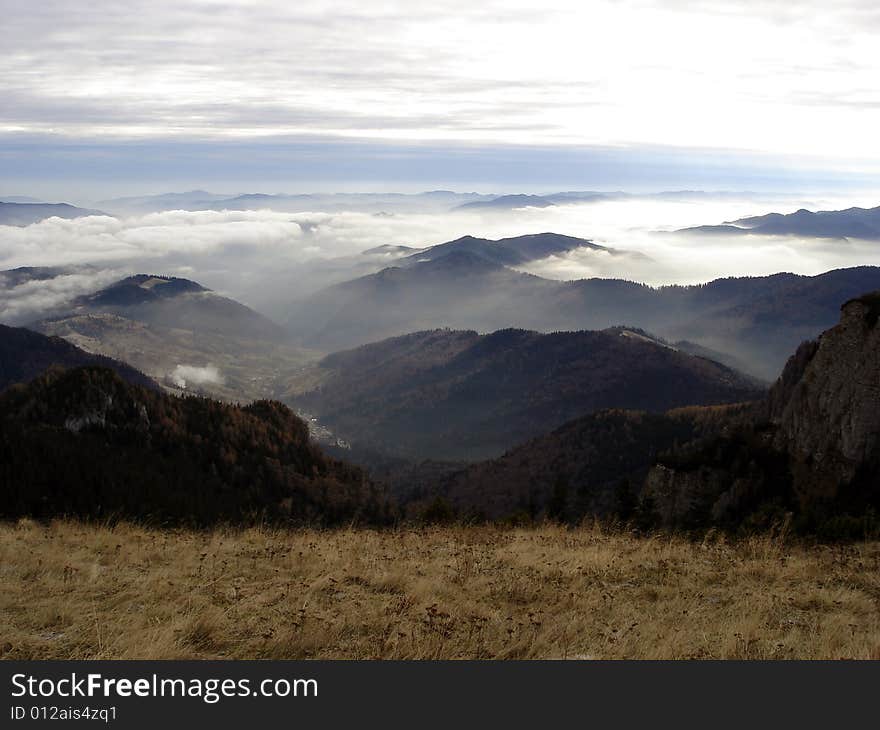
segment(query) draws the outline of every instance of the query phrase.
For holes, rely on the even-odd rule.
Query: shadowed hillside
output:
[[[586,515],[612,515],[667,529],[704,529],[712,525],[734,530],[763,529],[792,519],[797,530],[830,538],[857,538],[880,533],[880,315],[880,292],[856,298],[844,305],[839,324],[799,348],[768,395],[755,403],[738,406],[682,409],[663,414],[611,411],[579,419],[515,449],[496,460],[475,465],[451,476],[441,474],[416,494],[410,513],[417,513],[438,496],[445,498],[447,510],[494,519],[519,515],[529,519],[547,516],[574,522]]]
[[[617,410],[603,411],[569,422],[551,433],[522,444],[497,459],[472,465],[452,476],[438,475],[430,485],[407,497],[409,514],[417,516],[429,508],[434,498],[441,496],[455,514],[472,519],[516,519],[529,521],[543,517],[575,524],[585,517],[616,517],[626,520],[635,518],[638,499],[647,473],[659,454],[697,437],[718,432],[736,418],[743,418],[755,408],[754,404],[736,404],[728,406],[688,407],[663,413]]]
[[[382,495],[359,470],[327,458],[309,439],[307,425],[280,403],[263,400],[241,408],[198,397],[178,398],[131,385],[110,370],[85,368],[66,371],[52,371],[27,385],[12,387],[0,396],[0,512],[0,517],[77,515],[86,518],[136,518],[158,523],[210,524],[219,521],[254,523],[263,520],[327,524],[355,520],[383,522],[390,514]]]
[[[52,366],[67,368],[86,366],[96,366],[112,369],[128,382],[158,390],[158,385],[148,377],[125,363],[85,352],[59,337],[49,337],[24,328],[14,328],[0,325],[0,391],[13,384],[27,382],[35,378]]]
[[[502,330],[489,335],[449,330],[420,332],[328,356],[320,363],[321,383],[316,389],[293,398],[295,405],[318,415],[322,422],[358,446],[370,446],[412,458],[475,459],[498,455],[517,443],[558,426],[572,418],[604,408],[636,408],[660,412],[676,406],[745,401],[762,392],[755,382],[718,363],[683,353],[632,330],[618,329],[599,332],[562,332],[546,335],[523,330]]]

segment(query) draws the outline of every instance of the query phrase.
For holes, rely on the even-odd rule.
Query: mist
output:
[[[223,385],[224,379],[217,367],[213,365],[201,366],[189,365],[181,364],[176,367],[169,377],[176,387],[183,389],[192,388],[207,385]]]
[[[371,248],[388,245],[422,248],[468,235],[494,239],[548,231],[586,238],[604,246],[641,256],[615,256],[585,249],[528,263],[523,270],[547,278],[566,280],[595,277],[628,279],[653,285],[701,283],[720,277],[763,275],[784,271],[812,275],[836,268],[880,263],[880,243],[867,241],[755,236],[724,237],[675,233],[678,229],[770,212],[788,213],[804,207],[814,210],[877,205],[880,195],[847,197],[741,193],[712,194],[696,193],[637,196],[616,200],[508,210],[307,211],[294,213],[265,210],[233,211],[167,211],[127,217],[94,216],[70,220],[53,218],[25,227],[0,226],[0,270],[23,266],[80,267],[55,278],[6,286],[0,294],[0,320],[18,324],[128,274],[142,272],[186,277],[245,303],[281,322],[287,319],[298,301],[329,285],[393,266],[399,252],[362,253]]]

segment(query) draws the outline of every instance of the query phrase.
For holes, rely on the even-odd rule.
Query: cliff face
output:
[[[770,398],[770,418],[776,429],[775,446],[789,455],[799,499],[806,502],[818,497],[827,499],[837,497],[838,491],[866,470],[876,472],[880,448],[880,328],[876,314],[879,293],[848,302],[843,308],[840,323],[821,336],[796,383],[788,388],[781,380],[774,388]],[[795,357],[786,370],[800,366]]]
[[[641,501],[663,527],[693,527],[714,524],[736,525],[757,517],[792,512],[805,524],[815,526],[842,519],[861,520],[880,505],[880,308],[880,291],[848,302],[843,306],[840,322],[814,342],[804,343],[793,355],[759,411],[750,422],[739,425],[724,436],[689,443],[661,457],[647,475]]]

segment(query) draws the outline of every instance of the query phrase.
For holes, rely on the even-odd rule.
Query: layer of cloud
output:
[[[89,268],[83,271],[62,272],[54,275],[24,281],[16,284],[0,276],[0,323],[18,325],[32,321],[67,305],[78,296],[90,293],[120,278],[123,274],[123,270]]]
[[[528,0],[494,0],[477,4],[453,0],[418,5],[400,0],[385,3],[249,0],[97,0],[86,5],[54,0],[35,3],[1,0],[5,47],[0,62],[0,132],[55,135],[77,138],[260,138],[296,135],[533,144],[659,144],[747,149],[879,159],[873,143],[880,113],[875,81],[880,68],[876,45],[878,14],[875,2],[795,0],[786,3],[563,0],[538,5]]]
[[[51,219],[23,228],[0,226],[0,270],[23,266],[91,266],[48,281],[33,281],[0,290],[0,322],[20,322],[41,310],[48,310],[124,275],[139,272],[184,276],[242,301],[284,322],[298,302],[319,288],[393,265],[395,256],[385,254],[363,255],[364,250],[388,244],[421,248],[470,234],[493,239],[549,231],[581,237],[614,249],[644,256],[616,256],[585,250],[530,263],[525,270],[548,278],[571,279],[594,277],[626,278],[655,285],[702,282],[725,276],[761,275],[784,271],[813,275],[834,268],[866,264],[880,265],[880,247],[876,242],[805,240],[783,237],[711,237],[674,234],[676,229],[774,211],[786,213],[804,207],[824,209],[877,203],[869,198],[840,200],[696,194],[675,199],[639,198],[618,201],[511,210],[432,213],[309,212],[292,214],[269,211],[170,211],[129,218],[90,217],[72,220]]]

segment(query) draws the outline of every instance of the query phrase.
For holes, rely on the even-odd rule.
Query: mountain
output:
[[[840,322],[815,341],[804,343],[794,354],[768,396],[761,411],[746,423],[736,425],[717,436],[687,443],[662,456],[648,474],[641,499],[658,523],[667,528],[764,524],[792,513],[795,528],[834,537],[857,538],[880,530],[880,392],[876,386],[880,379],[880,291],[848,301],[843,307]]]
[[[369,256],[382,256],[397,257],[412,254],[420,250],[410,246],[400,245],[385,244],[362,251],[360,255]]]
[[[32,203],[0,202],[0,225],[6,225],[24,227],[52,217],[57,217],[65,219],[72,219],[89,216],[107,216],[103,211],[80,208],[64,203]]]
[[[868,209],[853,207],[845,210],[833,211],[811,211],[802,209],[790,214],[771,213],[766,215],[743,218],[723,225],[688,228],[681,231],[686,233],[734,235],[752,234],[769,235],[794,235],[806,237],[841,238],[852,238],[874,240],[880,239],[880,207]]]
[[[444,212],[464,203],[490,199],[495,196],[439,190],[413,194],[391,193],[321,193],[287,194],[246,193],[237,195],[219,194],[198,190],[180,193],[165,193],[156,195],[120,198],[102,201],[98,204],[104,209],[124,214],[140,214],[170,210],[252,210],[267,209],[292,213],[315,211],[327,212],[350,211],[374,212],[383,211],[393,212],[426,211]]]
[[[28,382],[41,375],[50,367],[72,368],[86,366],[97,366],[111,369],[128,382],[149,388],[158,389],[158,385],[147,376],[123,362],[113,360],[109,358],[88,353],[58,337],[49,337],[27,329],[8,327],[0,325],[0,392],[14,384]]]
[[[299,344],[330,352],[419,330],[446,327],[487,332],[514,326],[541,331],[600,329],[625,324],[651,331],[670,341],[683,341],[718,353],[721,360],[741,363],[750,374],[769,381],[777,377],[790,353],[804,340],[812,338],[835,323],[840,304],[860,293],[880,287],[880,267],[860,267],[837,270],[811,277],[785,273],[770,276],[719,279],[702,285],[653,287],[618,279],[589,279],[565,282],[546,279],[512,270],[512,262],[548,251],[541,246],[548,240],[544,235],[502,239],[515,245],[466,237],[396,261],[394,267],[324,289],[300,302],[287,321],[288,330]],[[588,241],[553,235],[549,240],[559,249],[572,245],[593,254]]]
[[[880,360],[880,291],[845,302],[838,325],[799,347],[772,388],[761,400],[741,404],[675,409],[662,414],[610,409],[585,416],[520,445],[495,459],[454,470],[438,471],[421,482],[417,491],[403,497],[410,515],[444,511],[479,519],[530,519],[547,517],[575,523],[586,517],[615,515],[649,528],[703,530],[712,526],[740,532],[789,524],[797,531],[832,538],[860,539],[880,532]]]
[[[385,522],[391,513],[380,491],[357,469],[327,458],[309,439],[307,426],[282,404],[263,400],[242,408],[198,397],[178,398],[126,383],[114,371],[98,368],[81,368],[62,372],[54,371],[28,384],[0,393],[0,512],[1,518],[70,516],[102,520],[122,518],[161,523],[211,524],[219,521],[236,523],[291,522],[302,524],[347,524],[352,521]]]
[[[299,302],[288,319],[287,326],[293,337],[304,346],[330,351],[347,348],[423,329],[446,327],[488,331],[511,327],[538,329],[580,329],[580,326],[555,326],[569,306],[556,298],[565,289],[562,283],[519,272],[512,268],[535,260],[577,251],[600,256],[640,256],[603,247],[584,239],[551,233],[545,233],[492,240],[467,236],[423,249],[395,260],[393,267],[329,287]],[[601,325],[610,326],[626,320],[616,318]]]
[[[514,194],[512,195],[505,195],[489,200],[482,200],[465,203],[457,207],[457,210],[469,210],[484,209],[507,210],[528,207],[534,207],[541,208],[553,206],[555,204],[544,196],[523,194]]]
[[[282,337],[283,330],[271,320],[234,300],[219,295],[195,282],[180,278],[140,274],[128,277],[100,291],[78,298],[74,303],[74,310],[118,314],[161,327],[196,329],[203,332],[214,332],[231,336],[246,336],[256,339],[270,339]]]
[[[548,232],[493,240],[467,236],[448,242],[435,245],[408,255],[399,261],[397,265],[403,266],[437,260],[452,253],[467,253],[497,264],[508,266],[516,266],[555,255],[562,255],[577,250],[599,251],[616,256],[631,256],[629,252],[624,253],[598,245],[589,240]]]
[[[326,288],[300,302],[288,318],[287,327],[293,338],[303,346],[328,351],[339,350],[419,330],[440,327],[494,329],[516,326],[533,326],[531,317],[525,316],[525,309],[535,300],[541,298],[540,289],[556,289],[556,283],[513,270],[473,252],[454,251],[436,259],[387,268],[375,273]]]
[[[684,354],[641,333],[623,329],[594,332],[562,332],[547,334],[510,329],[482,336],[472,331],[436,330],[416,333],[329,355],[320,362],[313,390],[293,395],[290,402],[315,415],[335,433],[357,446],[370,447],[414,459],[474,460],[496,456],[516,444],[547,431],[571,419],[604,408],[636,408],[660,412],[676,406],[743,401],[757,397],[762,391],[754,382],[718,363]]]
[[[198,392],[233,400],[271,397],[274,393],[275,379],[282,374],[295,372],[312,359],[308,353],[289,345],[283,329],[252,309],[185,279],[142,274],[129,277],[99,291],[77,298],[67,310],[34,324],[34,328],[41,332],[62,337],[86,350],[129,362],[168,387]]]
[[[217,201],[228,199],[230,195],[213,193],[203,190],[194,190],[183,192],[171,192],[152,195],[123,197],[99,201],[96,205],[117,215],[136,215],[173,210],[186,210],[190,211],[210,209],[213,203]]]

